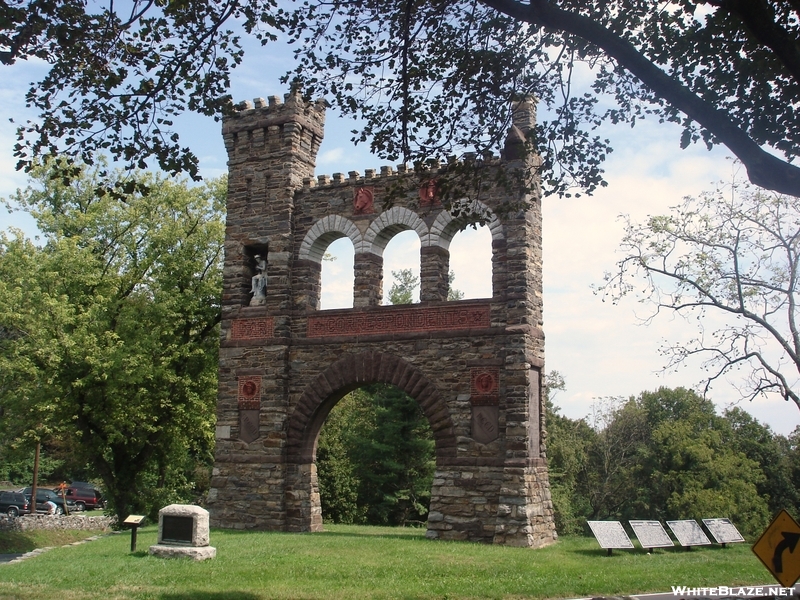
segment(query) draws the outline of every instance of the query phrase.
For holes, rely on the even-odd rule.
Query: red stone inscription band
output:
[[[273,337],[274,329],[274,319],[270,317],[262,318],[235,319],[231,322],[231,339],[238,340],[264,339]]]
[[[387,308],[366,312],[351,312],[347,314],[327,315],[311,315],[308,319],[308,337],[313,338],[338,336],[375,335],[393,333],[457,330],[464,330],[478,328],[486,328],[490,326],[489,305],[481,306],[397,308]]]

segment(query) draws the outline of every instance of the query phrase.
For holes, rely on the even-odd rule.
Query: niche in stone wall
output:
[[[263,306],[266,302],[267,286],[268,282],[267,271],[268,245],[264,244],[254,244],[244,246],[243,261],[242,294],[245,306]]]
[[[541,383],[541,370],[536,368],[528,370],[529,386],[529,447],[528,449],[530,458],[539,458],[541,454],[541,437],[542,423],[541,404],[542,400],[541,393],[542,388]]]

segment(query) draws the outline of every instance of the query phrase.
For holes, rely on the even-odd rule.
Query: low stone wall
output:
[[[0,531],[56,530],[110,530],[116,521],[116,517],[100,516],[96,517],[82,516],[50,515],[27,515],[20,517],[14,517],[0,516]]]

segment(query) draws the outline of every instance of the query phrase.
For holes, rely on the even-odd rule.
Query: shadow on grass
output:
[[[247,592],[238,592],[234,591],[220,592],[207,592],[194,591],[182,593],[171,593],[163,594],[158,597],[162,600],[259,600],[260,596]]]
[[[654,554],[682,553],[691,552],[722,551],[727,549],[717,545],[710,545],[708,546],[701,546],[687,547],[679,546],[654,548]],[[570,553],[589,557],[608,557],[606,549],[595,548],[597,549],[574,549]],[[614,549],[610,558],[631,554],[638,555],[644,555],[648,554],[647,549],[638,548],[632,549],[624,549]]]
[[[403,539],[410,540],[426,540],[424,533],[426,529],[418,528],[405,528],[402,533],[381,532],[339,531],[333,531],[327,530],[319,532],[289,532],[277,531],[273,532],[252,530],[248,531],[222,530],[218,530],[228,536],[246,536],[252,534],[269,534],[293,536],[347,537],[360,539],[381,538]]]
[[[323,531],[321,532],[316,532],[308,535],[331,537],[349,537],[365,539],[374,538],[385,538],[411,540],[425,540],[424,534],[420,534],[415,531],[414,533],[390,533],[386,532],[376,533],[371,533],[327,531]]]
[[[31,535],[23,532],[5,531],[0,541],[0,553],[6,554],[13,553],[24,553],[29,552],[37,548],[37,540]]]

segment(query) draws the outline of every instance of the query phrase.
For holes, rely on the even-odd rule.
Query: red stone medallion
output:
[[[260,410],[261,384],[261,376],[248,376],[238,378],[238,406],[239,410],[250,409]]]
[[[362,186],[354,189],[354,199],[353,197],[354,215],[374,213],[374,191],[372,187],[366,187]]]
[[[420,206],[430,206],[438,202],[438,183],[434,178],[423,183],[419,190]]]
[[[481,396],[490,396],[498,394],[499,386],[499,368],[495,367],[477,367],[471,369],[470,376],[471,381],[470,390],[472,397]]]

